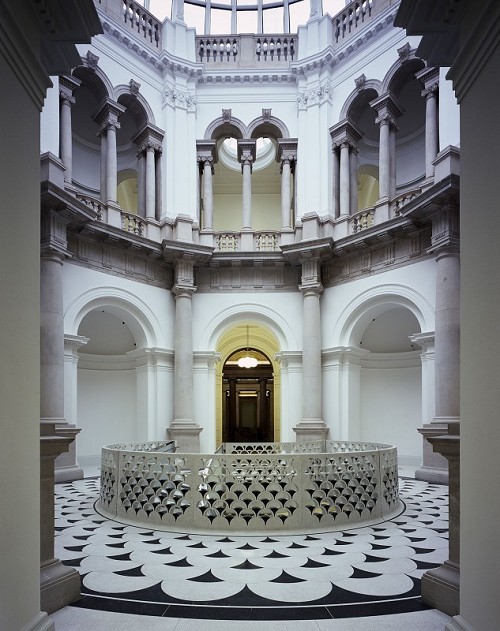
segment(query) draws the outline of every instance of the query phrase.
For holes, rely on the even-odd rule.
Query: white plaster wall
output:
[[[75,182],[95,191],[99,198],[100,189],[100,153],[89,148],[80,147],[73,145],[72,177]]]
[[[406,297],[410,300],[418,300],[420,305],[425,309],[428,314],[427,320],[424,325],[426,331],[434,331],[435,280],[435,263],[432,257],[419,262],[362,278],[326,289],[321,298],[323,348],[335,347],[343,343],[340,336],[343,323],[350,317],[354,310],[366,301],[376,299],[378,295],[392,294],[399,294]]]
[[[281,198],[279,194],[252,194],[252,206],[251,225],[254,230],[279,230],[281,227]],[[242,223],[242,198],[241,194],[224,194],[214,196],[214,230],[218,231],[231,230],[241,231]]]
[[[65,323],[65,334],[77,334],[75,328],[75,317],[79,310],[90,300],[98,296],[105,300],[108,296],[111,301],[119,299],[126,308],[125,301],[129,301],[131,305],[136,305],[140,308],[148,307],[144,314],[150,318],[151,326],[156,333],[155,345],[160,348],[173,348],[173,332],[175,309],[175,300],[168,290],[97,271],[69,263],[65,263],[63,270],[63,284]]]
[[[78,425],[81,429],[78,439],[78,454],[83,457],[100,455],[102,445],[147,439],[137,433],[136,412],[136,376],[134,370],[93,370],[78,368]]]
[[[59,155],[59,78],[56,76],[50,78],[54,86],[47,90],[47,95],[45,100],[43,109],[40,116],[40,153],[50,152],[57,156]]]
[[[360,386],[360,440],[385,443],[395,445],[398,449],[398,455],[401,460],[410,458],[414,461],[422,457],[422,440],[416,429],[421,426],[421,367],[404,367],[406,368],[361,369]]]

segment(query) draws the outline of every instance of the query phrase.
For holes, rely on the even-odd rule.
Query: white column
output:
[[[98,135],[100,139],[100,199],[103,203],[107,201],[106,181],[107,163],[107,133],[105,128],[103,128],[99,131]]]
[[[168,429],[169,437],[177,441],[179,451],[194,453],[199,452],[199,435],[202,429],[195,422],[193,418],[193,353],[192,330],[192,297],[196,289],[193,284],[193,272],[194,264],[192,260],[182,260],[177,262],[176,269],[176,281],[172,290],[176,300],[174,338],[174,417]]]
[[[76,100],[72,95],[81,83],[79,80],[71,76],[59,76],[60,113],[59,130],[60,152],[60,158],[65,168],[64,178],[65,182],[72,183],[72,124],[71,109]]]
[[[64,417],[70,424],[77,425],[78,415],[78,362],[79,358],[78,349],[89,342],[89,338],[84,336],[72,335],[64,335]]]
[[[146,148],[145,181],[145,214],[146,218],[155,219],[155,195],[156,191],[155,170],[155,147],[149,143]]]
[[[348,141],[341,142],[340,151],[340,172],[339,183],[340,215],[350,215],[350,146]]]
[[[379,194],[381,199],[389,197],[390,158],[390,123],[388,118],[384,118],[378,121],[380,125],[379,134]]]
[[[162,151],[161,147],[158,147],[155,153],[155,173],[156,177],[155,182],[156,191],[155,198],[155,215],[157,220],[161,220],[160,219],[162,212]]]
[[[72,179],[72,132],[71,111],[71,107],[75,100],[75,99],[61,90],[60,93],[61,98],[60,115],[60,156],[65,168],[64,178],[65,182],[71,183]]]
[[[351,214],[357,213],[358,209],[358,170],[357,147],[353,145],[351,148],[350,153],[350,208]]]
[[[340,161],[339,148],[337,143],[333,143],[333,172],[332,176],[333,190],[333,197],[332,204],[333,216],[337,219],[340,214]]]
[[[117,199],[117,154],[116,131],[119,126],[119,123],[108,123],[106,127],[107,131],[107,143],[106,166],[106,189],[107,201],[116,203]]]
[[[242,229],[251,229],[251,184],[252,164],[252,160],[249,156],[242,158]]]
[[[208,230],[213,230],[213,183],[212,179],[214,171],[213,163],[213,159],[205,159],[203,165],[203,207],[204,211],[203,218],[203,229]]]
[[[435,67],[426,67],[416,74],[416,78],[420,80],[424,87],[421,96],[425,98],[426,104],[425,139],[425,166],[427,178],[432,178],[434,174],[434,167],[433,163],[439,151],[439,118],[438,105],[439,83],[439,68]]]
[[[291,228],[291,161],[289,158],[283,158],[281,162],[281,218],[282,228]]]
[[[137,154],[138,190],[137,201],[138,211],[138,215],[142,217],[146,217],[146,180],[145,157],[144,152],[141,148]]]

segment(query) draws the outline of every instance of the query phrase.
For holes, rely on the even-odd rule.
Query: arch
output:
[[[276,138],[289,138],[290,136],[287,126],[279,119],[273,116],[267,117],[260,116],[252,121],[248,126],[248,136],[251,138],[265,137]]]
[[[112,98],[113,92],[113,87],[112,83],[105,73],[97,65],[95,68],[91,68],[85,63],[87,58],[83,57],[82,60],[83,64],[73,69],[72,75],[87,85],[94,95],[98,102],[103,101],[106,97]]]
[[[155,124],[155,119],[153,111],[151,107],[143,95],[139,93],[135,94],[131,93],[130,86],[121,84],[115,87],[114,92],[114,100],[128,108],[130,108],[138,121],[138,129],[140,129],[148,123]]]
[[[410,49],[404,59],[399,58],[391,67],[386,74],[382,83],[382,90],[379,94],[391,93],[398,96],[402,88],[407,81],[415,78],[414,74],[426,66],[423,60],[416,56],[416,49]]]
[[[373,100],[382,94],[381,82],[378,80],[367,80],[362,90],[356,89],[348,96],[342,107],[339,117],[339,121],[344,120],[348,117],[355,121],[358,120],[362,110],[369,104],[369,101]]]
[[[81,321],[89,312],[99,308],[105,307],[112,313],[119,316],[128,326],[137,343],[137,348],[151,348],[158,347],[158,342],[161,337],[161,331],[159,323],[155,315],[146,303],[130,292],[113,287],[100,287],[85,292],[76,298],[66,309],[64,316],[66,334],[76,335]]]
[[[394,306],[404,307],[410,310],[418,320],[421,332],[429,331],[434,329],[434,311],[427,299],[414,289],[403,285],[391,284],[369,289],[356,297],[347,305],[336,322],[333,332],[333,339],[337,339],[340,346],[349,347],[359,347],[359,338],[375,314],[379,314]]]
[[[280,350],[299,350],[298,342],[295,334],[288,323],[279,312],[264,306],[250,303],[244,303],[227,308],[220,312],[207,323],[200,336],[197,350],[215,350],[221,336],[231,328],[242,323],[259,324],[268,328],[274,335]]]
[[[234,137],[238,139],[248,138],[247,128],[241,120],[231,116],[230,118],[220,117],[210,123],[205,132],[204,139],[209,139],[216,140],[227,137]]]

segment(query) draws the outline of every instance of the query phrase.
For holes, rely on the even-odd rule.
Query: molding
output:
[[[474,627],[472,626],[460,615],[453,617],[447,624],[445,628],[446,631],[479,631]]]
[[[108,371],[133,370],[136,368],[136,359],[127,354],[123,355],[98,355],[81,352],[79,355],[78,368],[85,370],[104,370]]]
[[[377,353],[368,351],[368,354],[363,356],[361,360],[361,367],[368,369],[393,369],[421,367],[421,355],[420,351],[414,351],[391,353]]]
[[[41,612],[31,620],[28,624],[23,626],[19,631],[55,631],[54,622],[51,618],[49,618],[46,612]]]

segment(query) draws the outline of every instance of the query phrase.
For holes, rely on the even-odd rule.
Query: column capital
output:
[[[92,119],[99,125],[98,135],[111,127],[119,130],[120,126],[118,121],[119,117],[124,113],[126,108],[122,106],[118,103],[113,101],[108,97],[106,97],[99,107],[97,111],[92,115]]]
[[[351,121],[348,119],[343,120],[330,128],[330,134],[332,141],[332,152],[343,145],[355,149],[357,148],[357,144],[363,136],[363,134],[359,128]]]
[[[59,91],[60,99],[66,102],[71,105],[75,103],[75,99],[73,95],[77,88],[81,85],[81,81],[75,77],[66,75],[61,75],[63,76],[59,76]]]
[[[439,90],[439,68],[435,67],[426,67],[414,75],[423,85],[424,89],[421,93],[422,96],[426,98],[437,94]]]
[[[130,140],[139,147],[139,153],[144,153],[148,151],[153,151],[157,153],[161,152],[164,133],[161,129],[150,123],[148,123],[136,133]]]
[[[211,172],[213,176],[215,172],[214,167],[214,158],[211,156],[202,155],[198,155],[197,158],[197,162],[200,170],[203,171],[207,165],[209,166],[211,171]]]
[[[243,167],[244,164],[248,164],[252,165],[255,160],[256,156],[256,139],[237,139],[237,151],[238,161],[240,161]]]
[[[392,94],[387,93],[368,103],[372,108],[376,110],[377,114],[375,121],[375,123],[380,125],[389,124],[392,128],[396,128],[396,119],[404,113],[404,108],[400,105]]]
[[[277,141],[278,143],[278,149],[276,159],[279,163],[287,160],[296,162],[297,157],[298,138],[291,138],[285,139],[281,138]]]

